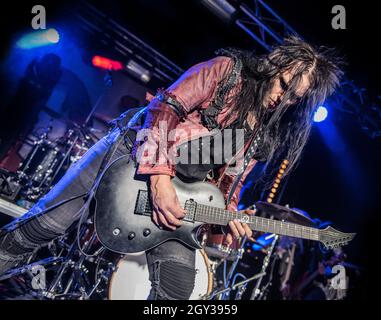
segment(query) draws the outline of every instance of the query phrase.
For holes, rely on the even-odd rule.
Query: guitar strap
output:
[[[250,161],[258,151],[258,147],[259,143],[260,143],[262,130],[260,128],[257,133],[252,139],[251,143],[244,157],[244,161],[242,170],[241,171],[235,178],[233,182],[227,198],[226,204],[228,205],[229,204],[234,193]]]

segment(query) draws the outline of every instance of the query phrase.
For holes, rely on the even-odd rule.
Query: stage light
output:
[[[113,70],[115,71],[124,70],[146,83],[151,80],[151,73],[146,69],[133,60],[131,60],[124,66],[118,61],[112,60],[108,58],[100,56],[94,56],[92,60],[92,64],[97,67],[108,70]]]
[[[50,30],[49,28],[47,32],[46,33],[46,39],[51,43],[58,43],[59,41],[59,35],[56,29],[52,28]]]
[[[94,56],[92,60],[92,64],[97,67],[108,70],[112,70],[116,71],[121,70],[123,69],[123,65],[118,61],[112,60],[104,57],[98,56]]]
[[[149,71],[143,67],[133,60],[130,60],[126,66],[128,72],[137,77],[142,81],[146,83],[150,81],[151,77],[151,75]]]
[[[237,11],[228,1],[224,0],[201,0],[201,3],[211,11],[223,21],[227,23],[230,23],[235,18]]]
[[[323,106],[319,106],[315,112],[313,118],[314,122],[320,122],[324,121],[327,117],[328,116],[328,112],[327,108]]]
[[[27,34],[23,36],[17,41],[16,45],[20,48],[25,49],[29,49],[58,43],[60,38],[59,34],[56,29],[52,28],[49,29],[36,31]]]

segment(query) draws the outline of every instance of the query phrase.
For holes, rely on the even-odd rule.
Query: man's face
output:
[[[287,70],[280,74],[275,78],[273,86],[269,91],[264,100],[264,106],[269,108],[274,109],[279,105],[282,100],[285,93],[288,90],[290,82],[292,79],[294,70]],[[304,73],[297,87],[296,92],[293,93],[291,98],[286,102],[286,106],[296,104],[298,103],[308,89],[310,83],[308,77],[308,73]]]

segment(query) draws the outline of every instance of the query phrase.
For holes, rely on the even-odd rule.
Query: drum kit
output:
[[[68,128],[62,136],[52,139],[49,135],[51,125],[44,129],[38,133],[30,134],[23,144],[23,148],[28,150],[24,159],[15,173],[9,176],[8,183],[20,187],[13,189],[17,190],[17,194],[12,195],[12,199],[24,204],[31,204],[49,191],[54,184],[61,178],[70,166],[83,156],[86,151],[99,139],[94,133],[98,131],[103,134],[103,131],[91,128],[88,126],[81,126],[71,121],[67,120]]]
[[[98,240],[91,216],[80,228],[75,226],[63,236],[55,240],[47,247],[40,249],[31,260],[38,261],[9,271],[0,277],[0,284],[15,279],[24,279],[19,282],[35,284],[27,289],[35,299],[80,299],[124,300],[147,299],[151,286],[145,252],[123,255],[109,251]],[[260,299],[263,295],[262,290],[268,286],[265,277],[268,273],[268,265],[274,253],[274,248],[279,236],[273,236],[266,244],[258,240],[264,235],[256,235],[257,243],[244,239],[237,241],[229,248],[223,245],[223,236],[219,234],[213,234],[208,231],[204,234],[203,249],[197,250],[195,263],[196,275],[194,290],[190,298],[194,300],[237,300],[242,298],[246,290],[251,286],[253,293],[246,292],[251,299]],[[277,213],[277,217],[287,215],[298,221],[312,221],[292,209],[273,204],[267,204],[266,209]],[[242,261],[242,257],[253,254],[253,244],[259,247],[255,268],[249,267],[250,272],[243,275],[237,268]],[[43,283],[38,283],[37,288],[35,278],[43,278]],[[259,271],[252,274],[253,269]],[[243,281],[237,282],[240,277]]]

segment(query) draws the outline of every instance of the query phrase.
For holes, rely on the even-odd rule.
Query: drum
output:
[[[116,270],[112,275],[109,283],[108,296],[109,300],[146,300],[151,290],[151,283],[149,280],[149,272],[145,252],[126,255],[118,262]],[[199,300],[205,295],[210,294],[213,288],[213,276],[207,255],[203,250],[196,250],[195,263],[196,271],[195,286],[192,294],[189,300]]]
[[[61,163],[64,157],[64,153],[62,152],[62,148],[55,143],[47,140],[41,140],[36,143],[27,159],[21,166],[18,172],[21,178],[26,178],[33,186],[40,187],[46,185],[50,185],[52,179],[60,168]]]

